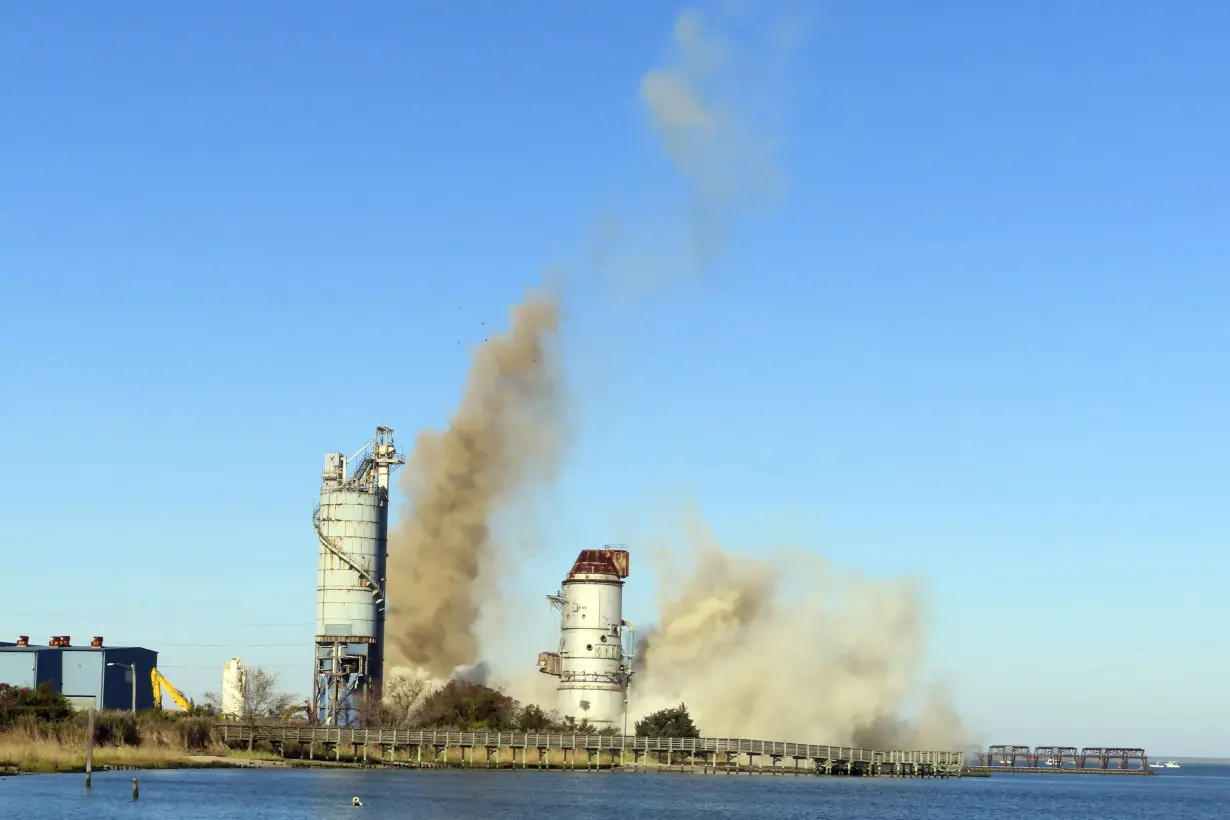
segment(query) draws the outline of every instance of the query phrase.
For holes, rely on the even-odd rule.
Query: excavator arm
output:
[[[185,712],[191,711],[191,705],[188,699],[162,675],[156,668],[151,668],[151,681],[155,708],[161,709],[161,695],[164,687],[179,708]]]

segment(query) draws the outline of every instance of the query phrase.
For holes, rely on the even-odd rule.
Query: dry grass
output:
[[[55,740],[43,740],[31,741],[3,735],[0,739],[0,766],[14,766],[21,772],[72,772],[84,770],[86,754],[84,746],[68,745]],[[94,753],[94,764],[96,768],[106,765],[138,766],[148,768],[162,768],[181,764],[188,754],[184,751],[153,746],[149,747],[112,746],[108,747],[96,747]]]
[[[269,761],[275,761],[282,760],[283,757],[268,749],[258,748],[252,751],[240,748],[228,748],[224,746],[220,746],[213,754],[233,758],[246,760]]]
[[[154,716],[137,719],[126,713],[99,713],[95,722],[94,767],[113,765],[159,768],[184,765],[191,754],[228,753],[213,741],[208,720]],[[55,724],[20,719],[0,733],[0,767],[13,766],[23,772],[71,772],[84,770],[88,732],[86,715],[75,715],[71,720]]]

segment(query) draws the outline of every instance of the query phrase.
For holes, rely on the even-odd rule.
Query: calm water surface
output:
[[[728,818],[831,818],[843,820],[940,820],[1024,818],[1031,820],[1225,820],[1230,817],[1230,767],[1194,766],[1152,777],[1044,776],[1015,775],[942,781],[878,778],[705,776],[658,774],[577,774],[558,772],[511,772],[268,770],[199,770],[95,773],[92,793],[85,793],[83,775],[37,775],[0,778],[0,817],[4,820],[46,820],[136,818],[287,820],[330,818],[448,818],[452,820],[548,817],[589,818],[649,818],[669,814],[677,820]],[[134,774],[140,778],[141,800],[132,802],[130,780]],[[360,810],[348,805],[356,794],[366,803]]]

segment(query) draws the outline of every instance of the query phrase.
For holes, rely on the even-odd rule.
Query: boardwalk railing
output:
[[[451,732],[369,729],[251,726],[220,724],[216,728],[225,744],[260,741],[317,745],[446,748],[464,747],[489,749],[512,748],[522,749],[651,752],[671,752],[690,756],[715,754],[742,755],[865,763],[904,764],[956,767],[964,766],[964,753],[949,751],[876,751],[847,747],[729,738],[663,738],[569,734]]]

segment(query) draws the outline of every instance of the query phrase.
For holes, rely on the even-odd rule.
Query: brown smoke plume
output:
[[[562,382],[553,347],[559,324],[559,303],[553,294],[532,292],[511,310],[511,325],[505,333],[491,337],[476,350],[463,397],[446,430],[420,432],[402,480],[407,498],[412,499],[399,526],[389,537],[388,579],[390,602],[388,640],[396,662],[439,680],[447,680],[458,667],[471,667],[478,661],[479,641],[476,631],[483,574],[499,564],[500,552],[491,532],[492,520],[503,505],[537,484],[553,480],[563,431]]]
[[[756,737],[872,748],[960,748],[967,734],[958,717],[939,692],[932,693],[916,718],[907,721],[900,712],[914,694],[924,650],[919,590],[909,580],[874,580],[840,572],[814,554],[790,550],[760,559],[726,552],[700,521],[690,520],[689,529],[693,542],[691,571],[674,566],[668,555],[659,572],[659,626],[642,639],[631,698],[639,715],[684,702],[706,736]]]

